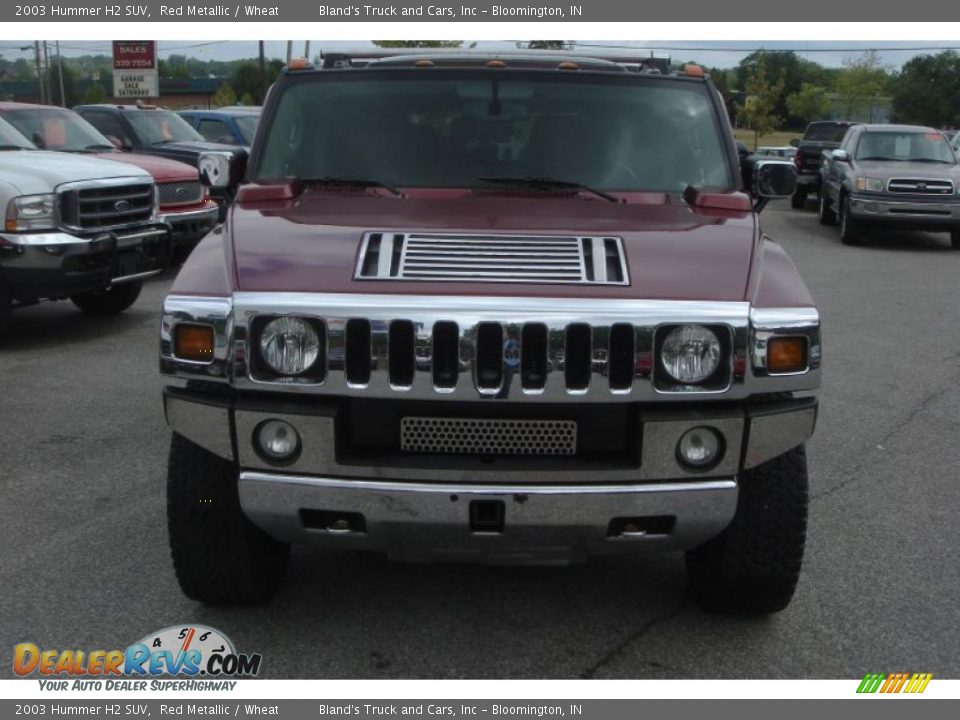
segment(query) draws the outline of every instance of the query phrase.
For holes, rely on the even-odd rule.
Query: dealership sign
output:
[[[113,95],[119,98],[154,98],[159,96],[159,86],[156,47],[156,41],[113,41]]]

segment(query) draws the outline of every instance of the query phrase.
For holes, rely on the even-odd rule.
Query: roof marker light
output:
[[[505,61],[497,59],[487,61],[486,65],[487,67],[496,68],[503,68],[507,67],[507,63]]]
[[[574,62],[570,61],[563,61],[557,65],[557,69],[564,70],[580,70],[579,66]]]
[[[699,65],[692,63],[687,63],[684,68],[684,74],[690,77],[704,77],[705,73],[703,68]]]
[[[431,60],[427,59],[421,59],[414,62],[414,67],[434,67],[435,63]]]

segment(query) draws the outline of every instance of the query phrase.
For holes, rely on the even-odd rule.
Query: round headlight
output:
[[[260,347],[262,358],[273,371],[285,375],[298,375],[309,369],[319,356],[320,339],[316,331],[307,321],[293,317],[281,317],[267,323],[260,337]]]
[[[269,462],[282,463],[288,463],[294,460],[300,451],[300,437],[294,427],[284,420],[266,420],[258,426],[255,432],[255,440],[257,449],[262,457]]]
[[[704,427],[696,427],[686,432],[680,439],[677,446],[677,455],[682,463],[693,468],[705,468],[714,464],[719,461],[722,451],[722,443],[717,433],[712,428]]]
[[[673,329],[664,339],[661,350],[661,360],[666,371],[674,380],[686,384],[695,384],[703,382],[713,374],[719,365],[722,353],[721,345],[715,333],[705,327],[697,325],[685,325]]]

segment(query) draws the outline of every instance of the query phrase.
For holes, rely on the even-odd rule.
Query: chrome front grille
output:
[[[107,229],[150,222],[154,215],[154,199],[155,187],[152,182],[134,181],[118,179],[95,181],[64,186],[59,193],[59,208],[61,225],[82,231]]]
[[[276,294],[265,304],[261,293],[235,294],[234,346],[231,375],[239,387],[376,398],[447,400],[486,400],[521,399],[526,402],[565,402],[582,399],[592,402],[618,402],[705,393],[724,393],[742,381],[749,330],[749,304],[686,301],[605,300],[588,298],[455,297],[325,294],[320,305],[310,295]],[[656,345],[672,325],[692,322],[706,324],[722,338],[725,356],[721,371],[703,388],[676,388],[655,363]],[[321,337],[322,355],[302,377],[276,377],[260,358],[258,334],[267,321],[281,315],[297,315],[310,321]]]
[[[893,178],[888,181],[888,191],[891,193],[896,193],[937,196],[952,195],[954,191],[954,185],[950,180],[932,179],[900,178]]]
[[[158,184],[159,202],[161,206],[185,205],[199,202],[202,198],[202,186],[199,181],[189,181],[185,182],[171,182]]]
[[[356,279],[479,282],[564,283],[629,285],[625,258],[621,239],[612,237],[545,236],[374,232],[365,234],[355,274]]]
[[[577,425],[576,421],[556,420],[522,420],[432,417],[403,417],[401,421],[401,450],[408,452],[462,454],[507,455],[572,455],[576,453],[577,435]]]

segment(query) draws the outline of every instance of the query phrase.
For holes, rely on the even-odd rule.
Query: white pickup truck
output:
[[[9,124],[0,119],[0,208],[4,213],[4,224],[0,232],[0,338],[5,333],[12,309],[44,300],[70,299],[81,309],[92,314],[113,314],[126,310],[138,297],[143,279],[164,270],[169,260],[168,229],[157,217],[158,199],[152,175],[128,164],[62,153],[39,151]]]

